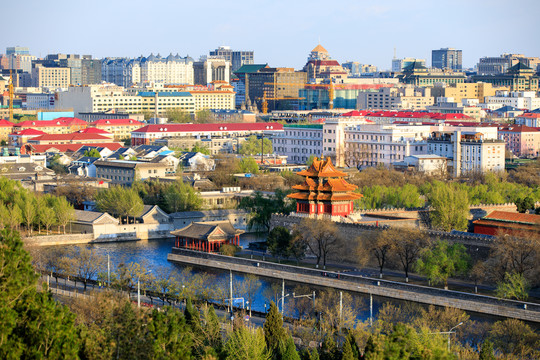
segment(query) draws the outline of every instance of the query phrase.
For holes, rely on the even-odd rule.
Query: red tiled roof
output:
[[[415,111],[371,111],[363,110],[361,111],[352,111],[348,113],[343,114],[343,116],[358,116],[381,117],[401,118],[420,119],[445,120],[475,120],[467,115],[461,114],[453,114],[431,113]]]
[[[110,135],[108,136],[113,136],[114,134],[105,130],[97,128],[91,127],[89,128],[87,128],[77,131],[77,133],[86,134],[101,134],[105,136]]]
[[[76,132],[71,134],[45,134],[32,139],[32,141],[66,141],[87,140],[110,140],[110,138],[102,135],[96,134],[89,134]]]
[[[77,118],[65,117],[61,117],[54,120],[39,121],[39,120],[34,121],[30,120],[28,121],[24,121],[14,125],[16,127],[41,127],[62,126],[83,125],[87,125],[87,122]]]
[[[105,126],[112,125],[110,126],[114,126],[127,125],[125,126],[134,125],[139,125],[143,127],[144,123],[136,120],[130,119],[100,119],[96,121],[89,124],[89,125],[94,126],[102,125]]]
[[[524,132],[539,132],[540,128],[525,126],[527,125],[503,125],[498,128],[499,132],[517,132],[515,133]]]
[[[231,131],[253,131],[276,130],[283,130],[283,125],[278,123],[216,123],[214,124],[155,124],[147,125],[139,129],[132,131],[138,133],[155,133],[188,132],[208,132]]]
[[[9,121],[4,119],[0,119],[0,127],[12,127],[14,124],[13,123]]]
[[[540,118],[540,113],[527,113],[517,116],[517,118],[523,118],[521,117],[532,118]]]
[[[506,222],[512,222],[526,224],[540,224],[540,215],[530,214],[516,213],[500,211],[495,210],[488,215],[483,218],[483,220],[492,220]]]
[[[94,147],[102,147],[107,148],[112,151],[115,151],[122,147],[123,145],[119,143],[95,143],[93,144],[44,144],[46,145],[28,144],[26,145],[31,152],[38,153],[42,153],[49,152],[54,149],[55,149],[62,153],[69,152],[74,152],[78,151],[81,147],[85,146]]]
[[[40,135],[44,135],[48,134],[44,132],[39,130],[33,129],[25,129],[13,133],[12,135],[26,136],[33,135],[37,136]]]

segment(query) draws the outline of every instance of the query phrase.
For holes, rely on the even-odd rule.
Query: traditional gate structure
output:
[[[238,246],[240,234],[244,233],[244,231],[234,228],[229,221],[213,221],[211,222],[193,222],[187,226],[179,230],[171,231],[171,234],[176,237],[175,243],[175,247],[182,247],[195,250],[209,252],[217,252],[223,244],[232,244]]]

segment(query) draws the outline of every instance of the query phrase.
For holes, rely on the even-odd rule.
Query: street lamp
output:
[[[282,304],[281,311],[282,313],[282,317],[284,313],[284,302],[285,298],[289,296],[291,294],[287,294],[283,296],[278,299],[278,305],[281,300]]]
[[[449,331],[445,332],[441,332],[429,333],[432,334],[441,334],[448,335],[448,350],[450,353],[451,338],[451,334],[455,334],[456,333],[455,329],[460,326],[463,325],[463,322],[460,322],[460,323],[450,329]]]

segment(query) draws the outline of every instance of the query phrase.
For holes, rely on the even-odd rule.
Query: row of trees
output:
[[[127,219],[139,216],[142,213],[144,205],[159,205],[165,212],[172,213],[182,211],[189,211],[201,209],[202,199],[197,191],[190,185],[181,181],[177,181],[170,183],[165,183],[158,180],[148,180],[143,182],[139,181],[134,183],[131,188],[116,186],[99,191],[95,196],[96,203],[99,210],[119,217],[123,219]]]
[[[10,274],[0,282],[0,357],[8,359],[38,357],[42,358],[133,359],[175,358],[182,359],[327,359],[331,360],[358,359],[416,359],[420,358],[439,359],[479,359],[494,359],[495,354],[506,359],[538,358],[540,336],[526,324],[516,320],[500,321],[492,325],[472,321],[464,312],[449,308],[439,309],[432,307],[428,309],[414,305],[399,306],[384,304],[372,325],[358,320],[357,315],[366,306],[349,294],[343,293],[343,306],[339,307],[338,294],[334,290],[318,292],[315,306],[304,298],[295,298],[287,303],[288,313],[304,313],[300,320],[295,320],[290,331],[285,329],[278,308],[272,303],[262,330],[245,327],[242,314],[236,314],[232,329],[223,334],[221,324],[228,320],[219,318],[213,308],[200,301],[193,302],[188,298],[183,313],[172,307],[156,310],[138,309],[128,301],[122,292],[111,290],[93,293],[91,298],[77,298],[68,302],[69,309],[56,303],[48,293],[38,291],[35,272],[17,234],[6,230],[0,234],[0,274]],[[446,330],[462,322],[452,341],[451,353],[447,348],[447,337],[435,333]],[[292,337],[300,338],[305,347],[312,341],[321,346],[297,350]],[[206,283],[197,283],[193,288],[206,288]],[[200,299],[217,295],[208,293],[201,295]],[[297,288],[296,293],[305,293],[307,289]]]
[[[0,229],[6,228],[19,230],[22,224],[30,235],[36,229],[40,234],[43,228],[47,234],[53,226],[58,226],[58,231],[62,227],[64,234],[66,231],[66,227],[74,218],[74,209],[65,197],[60,197],[49,195],[38,195],[22,187],[19,182],[2,177],[0,177]]]

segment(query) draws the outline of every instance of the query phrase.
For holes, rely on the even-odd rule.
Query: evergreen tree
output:
[[[494,355],[493,346],[493,345],[489,339],[486,339],[482,345],[481,350],[479,356],[479,360],[494,360],[496,359]]]
[[[359,358],[355,357],[355,356],[353,352],[352,347],[349,341],[345,341],[343,345],[342,354],[342,360],[356,360]]]
[[[320,358],[322,360],[337,360],[341,359],[341,355],[338,347],[332,335],[328,334],[325,338],[323,342],[321,347]]]
[[[292,337],[290,337],[284,342],[280,343],[279,349],[279,353],[277,357],[280,360],[300,360],[300,357],[298,353]]]
[[[204,329],[205,335],[205,345],[215,349],[218,354],[222,351],[223,343],[221,333],[221,329],[219,321],[213,306],[210,306],[208,310],[205,314],[205,325]]]
[[[225,347],[226,360],[269,360],[270,356],[266,346],[264,332],[259,329],[252,330],[245,327],[239,327],[237,330],[233,331],[226,344]]]
[[[364,359],[367,360],[376,360],[383,359],[382,354],[382,347],[379,341],[372,335],[368,338],[364,352]]]
[[[178,310],[166,307],[164,311],[160,311],[154,310],[152,314],[152,320],[148,323],[149,338],[153,339],[152,358],[157,359],[191,359],[192,337],[189,329],[184,318]]]
[[[38,292],[36,286],[37,276],[31,264],[30,256],[23,248],[19,233],[6,229],[0,232],[0,358],[5,359],[32,358],[73,358],[77,357],[80,341],[74,322],[74,315],[69,312],[66,307],[59,305],[54,301],[49,293]]]
[[[271,302],[269,311],[266,317],[266,319],[263,327],[266,343],[269,350],[274,353],[277,352],[280,342],[285,342],[287,339],[287,333],[283,325],[282,315],[280,314],[278,309],[274,302]]]
[[[345,343],[349,343],[352,352],[353,358],[354,359],[360,359],[361,355],[360,350],[356,341],[356,339],[351,331],[349,331],[345,340],[343,352],[345,353]]]

